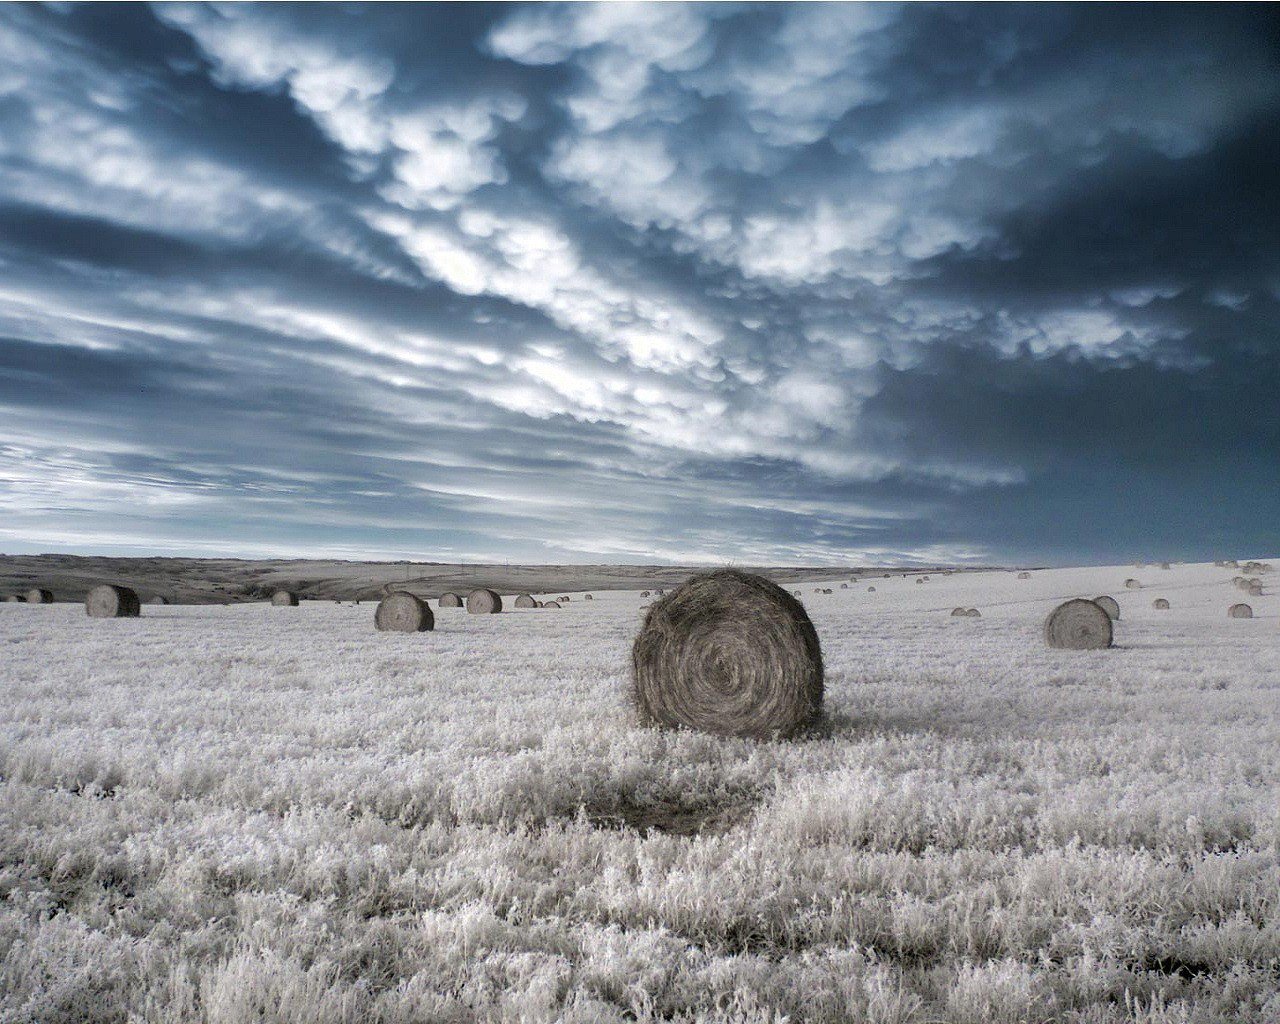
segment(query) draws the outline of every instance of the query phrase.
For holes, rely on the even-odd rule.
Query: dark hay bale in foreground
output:
[[[450,592],[443,593],[439,600],[439,608],[457,608],[463,606],[463,600],[458,594]]]
[[[1252,607],[1247,604],[1243,603],[1232,604],[1228,610],[1228,617],[1236,619],[1251,619],[1253,615]]]
[[[514,605],[517,608],[533,608],[537,607],[537,602],[530,594],[521,594],[515,598]]]
[[[1152,607],[1157,610],[1166,610],[1170,609],[1170,604],[1168,600],[1163,598],[1158,598],[1153,601]]]
[[[1074,598],[1062,604],[1052,611],[1046,620],[1044,629],[1046,642],[1050,648],[1072,650],[1092,650],[1109,648],[1113,641],[1112,618],[1097,602]]]
[[[981,614],[979,610],[975,608],[969,608],[966,613],[968,617],[975,618],[980,618]]]
[[[1113,621],[1118,621],[1120,617],[1120,609],[1118,603],[1111,597],[1106,594],[1093,598],[1093,602],[1103,608],[1103,609]]]
[[[1124,586],[1128,589],[1136,590],[1137,589],[1141,589],[1141,584],[1137,579],[1129,578],[1124,581]]]
[[[811,723],[820,711],[823,697],[823,664],[818,636],[801,603],[768,579],[736,570],[726,569],[695,575],[650,608],[632,651],[633,698],[642,723],[670,727],[687,727],[714,734],[758,738],[790,736]]]
[[[375,628],[380,631],[418,632],[432,630],[434,626],[434,617],[426,602],[415,595],[404,591],[397,591],[388,595],[381,600],[375,612]]]
[[[26,592],[25,599],[28,604],[48,604],[54,602],[54,596],[51,590],[43,588],[32,588]]]
[[[275,592],[270,599],[271,605],[279,607],[293,607],[299,605],[299,596],[294,592],[282,589]]]
[[[168,599],[161,595],[153,595],[149,600],[148,604],[155,605],[168,605],[169,603]]]
[[[88,616],[98,618],[136,617],[140,615],[140,601],[136,592],[128,587],[104,584],[95,587],[88,592],[85,604]]]
[[[502,612],[502,599],[495,591],[484,588],[480,588],[470,592],[466,601],[466,610],[472,614],[495,614]]]

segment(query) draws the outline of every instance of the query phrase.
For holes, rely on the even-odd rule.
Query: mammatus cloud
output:
[[[1280,147],[1277,42],[1264,14],[1227,7],[1211,26],[1175,9],[816,5],[551,4],[507,8],[214,6],[8,8],[0,12],[0,541],[8,547],[583,560],[1064,560],[1127,557],[1145,544],[1171,557],[1273,548],[1280,426],[1268,401],[1279,383],[1280,211],[1271,179]],[[1225,493],[1231,510],[1205,524]]]

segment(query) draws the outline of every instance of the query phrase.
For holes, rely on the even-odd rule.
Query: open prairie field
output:
[[[144,606],[141,619],[91,620],[77,604],[0,605],[0,1020],[7,1022],[820,1021],[931,1023],[1280,1021],[1280,574],[1265,576],[1263,596],[1245,596],[1229,582],[1238,571],[1203,565],[1007,572],[864,579],[826,595],[799,584],[827,662],[825,716],[813,733],[792,742],[755,742],[639,729],[628,703],[629,652],[645,603],[637,590],[575,595],[565,608],[478,616],[438,609],[432,633],[375,633],[372,604]],[[1050,651],[1042,637],[1043,618],[1063,598],[1107,593],[1120,603],[1116,648],[1098,652]],[[1250,602],[1254,619],[1228,619],[1234,601]],[[953,606],[978,607],[982,618],[951,618]]]

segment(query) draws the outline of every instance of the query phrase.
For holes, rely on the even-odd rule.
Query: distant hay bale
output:
[[[273,593],[270,602],[273,606],[282,607],[299,606],[299,596],[294,592],[281,589]]]
[[[1120,609],[1118,603],[1111,597],[1106,594],[1093,598],[1093,602],[1103,608],[1103,609],[1114,622],[1120,619]]]
[[[5,596],[4,601],[6,603],[23,603],[23,598],[16,595],[11,594]]]
[[[1030,579],[1031,577],[1030,572],[1022,571],[1017,574],[1017,579]]]
[[[646,591],[641,592],[640,596],[643,598],[647,598],[651,596],[650,592],[646,590]]]
[[[484,588],[479,588],[470,592],[466,600],[466,610],[472,614],[495,614],[502,612],[502,599],[495,591]]]
[[[514,604],[515,608],[537,608],[537,601],[530,595],[526,593],[518,595],[515,599]]]
[[[955,607],[950,614],[953,617],[968,617],[968,609],[963,607]]]
[[[924,583],[926,578],[921,577],[917,577],[914,582],[917,584],[921,584]]]
[[[834,591],[830,588],[825,588],[824,590],[824,594],[829,595],[831,595]]]
[[[1092,650],[1109,648],[1113,641],[1112,618],[1097,602],[1081,599],[1074,599],[1061,604],[1050,613],[1045,622],[1044,633],[1048,646],[1055,649],[1074,650]]]
[[[438,604],[440,608],[458,608],[463,606],[463,601],[459,594],[451,592],[446,592],[441,595]]]
[[[849,584],[847,583],[842,583],[840,587],[840,589],[847,589],[849,588]]]
[[[104,584],[97,586],[90,590],[86,598],[86,611],[88,616],[97,618],[137,617],[140,613],[140,601],[136,592],[128,587]]]
[[[1245,589],[1248,594],[1252,596],[1261,596],[1263,592],[1261,581],[1256,581],[1251,581]]]
[[[1170,610],[1170,604],[1168,600],[1163,598],[1158,598],[1153,601],[1152,605],[1153,609],[1160,610]]]
[[[1236,568],[1240,568],[1239,563],[1236,559],[1225,560],[1224,565],[1225,567]]]
[[[822,588],[814,588],[813,593],[817,594],[821,594],[822,592]]]
[[[169,603],[168,599],[162,595],[153,595],[149,600],[148,604],[155,605],[168,605]]]
[[[869,586],[868,585],[867,591],[870,592],[875,592],[877,588],[873,585]]]
[[[33,604],[48,604],[54,602],[54,596],[51,590],[43,588],[31,588],[26,593],[25,597],[26,603]]]
[[[978,609],[974,608],[968,608],[967,613],[968,617],[979,618],[981,617],[981,613]]]
[[[375,612],[375,626],[378,631],[416,632],[429,631],[434,628],[434,616],[424,600],[406,591],[397,591],[389,594],[380,601]]]
[[[561,604],[557,601],[551,600],[553,601],[548,601],[543,604],[543,607],[547,609],[554,609],[558,610],[562,608]]]
[[[1159,564],[1161,570],[1170,570],[1171,566],[1169,562],[1163,562]]]
[[[818,636],[802,605],[783,589],[763,577],[729,568],[695,575],[651,607],[632,648],[633,697],[642,722],[667,727],[687,727],[714,734],[758,738],[790,736],[811,723],[820,711],[823,697],[823,664]]]
[[[594,599],[592,594],[589,593],[584,595],[584,600],[589,601],[593,601]]]
[[[1243,603],[1232,604],[1228,610],[1228,615],[1230,618],[1243,619],[1250,619],[1254,616],[1250,605]]]
[[[1137,589],[1141,589],[1141,584],[1137,579],[1129,578],[1124,581],[1124,585],[1126,589],[1136,590]]]

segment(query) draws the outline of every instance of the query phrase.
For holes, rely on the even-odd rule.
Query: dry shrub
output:
[[[1113,641],[1112,618],[1097,602],[1081,599],[1073,599],[1062,604],[1052,611],[1046,620],[1044,629],[1046,642],[1050,648],[1073,650],[1092,650],[1109,648]]]
[[[415,595],[404,591],[398,591],[387,595],[380,602],[375,612],[375,628],[380,631],[417,632],[433,630],[434,624],[434,617],[426,602]]]
[[[820,711],[823,695],[823,664],[818,636],[802,605],[783,589],[763,577],[728,568],[696,575],[650,607],[632,651],[633,697],[642,723],[671,727],[687,727],[715,734],[761,738],[792,735],[811,723]]]
[[[128,587],[103,584],[91,589],[86,598],[86,612],[90,617],[101,618],[136,617],[140,614],[140,601],[136,592]]]

